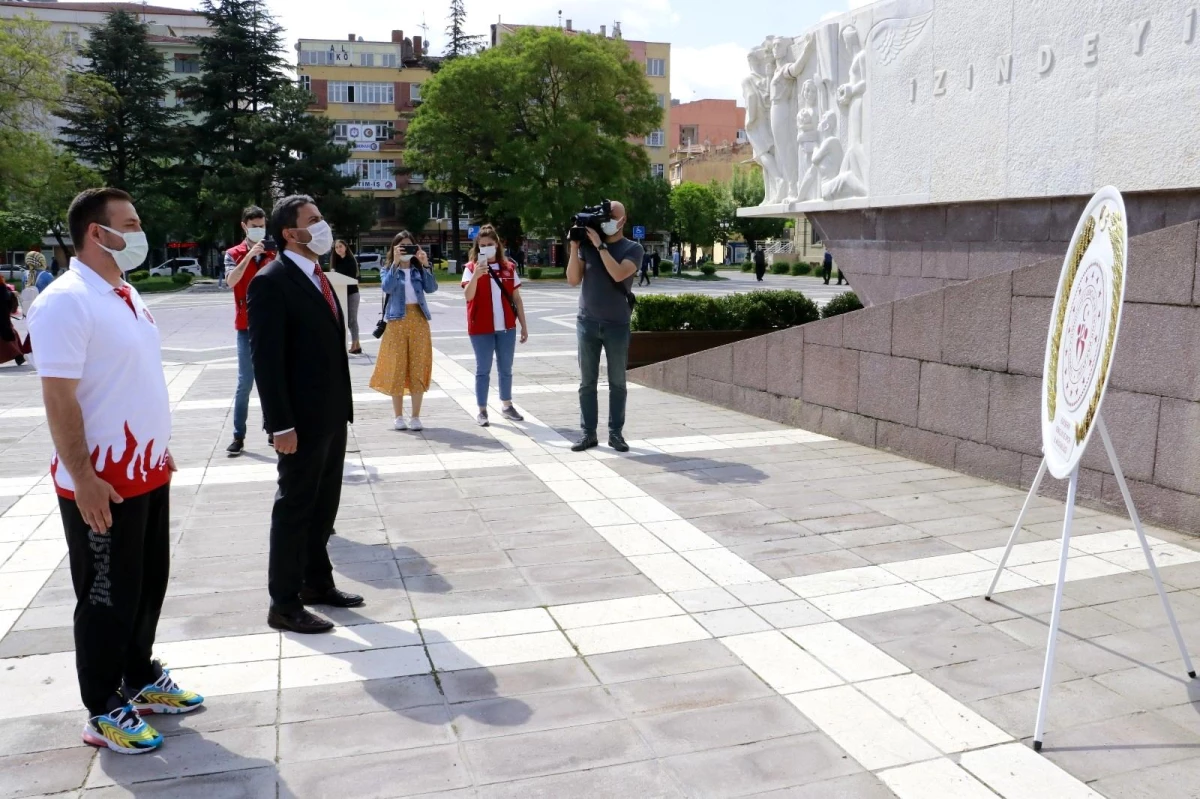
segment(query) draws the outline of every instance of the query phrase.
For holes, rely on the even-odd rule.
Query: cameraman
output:
[[[598,407],[597,392],[601,350],[606,354],[609,388],[609,446],[620,453],[630,450],[622,435],[627,397],[626,368],[630,339],[632,284],[644,252],[641,245],[624,237],[622,232],[626,214],[623,203],[612,201],[609,221],[602,222],[603,237],[590,227],[586,228],[587,242],[571,241],[566,276],[570,286],[582,286],[577,321],[578,358],[581,372],[580,396],[582,438],[572,446],[572,451],[581,452],[597,446]]]

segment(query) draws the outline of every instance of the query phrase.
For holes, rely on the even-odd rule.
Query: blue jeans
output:
[[[249,399],[254,383],[254,372],[251,351],[249,330],[238,330],[237,337],[238,377],[234,408],[234,437],[240,439],[244,439],[246,435]]]
[[[610,433],[620,434],[624,428],[627,394],[626,371],[630,341],[630,328],[628,323],[613,323],[577,318],[578,360],[581,373],[579,392],[582,431],[586,434],[595,434],[598,426],[598,409],[597,388],[602,348],[607,360],[607,371],[609,386],[609,407],[608,428]]]
[[[499,389],[501,401],[507,403],[512,401],[512,372],[516,340],[516,328],[501,332],[471,335],[470,339],[475,355],[476,362],[475,383],[477,405],[482,408],[487,406],[491,370],[494,356],[499,374]]]

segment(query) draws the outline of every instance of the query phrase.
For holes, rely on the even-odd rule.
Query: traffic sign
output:
[[[644,226],[640,225],[634,225],[632,231],[633,229],[633,238],[639,241],[644,240],[646,236],[646,231]]]
[[[479,225],[472,225],[468,227],[468,239],[472,241],[478,236],[481,226]]]

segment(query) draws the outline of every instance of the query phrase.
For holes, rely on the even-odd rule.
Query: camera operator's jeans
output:
[[[249,400],[254,383],[254,372],[251,351],[249,330],[237,330],[238,377],[234,407],[234,437],[238,439],[244,439],[246,434]]]
[[[487,334],[477,334],[469,336],[476,359],[475,388],[478,407],[487,407],[487,402],[493,358],[494,357],[499,375],[499,396],[502,402],[511,402],[513,377],[512,372],[517,332],[515,328],[506,331]]]
[[[581,415],[581,427],[585,434],[595,434],[598,426],[598,409],[597,388],[602,348],[607,360],[607,374],[609,386],[609,408],[608,429],[610,433],[622,433],[625,420],[627,393],[626,371],[630,341],[630,328],[628,323],[613,323],[577,318],[578,359],[581,373],[579,392]]]

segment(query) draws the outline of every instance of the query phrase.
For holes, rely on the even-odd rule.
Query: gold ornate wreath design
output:
[[[1113,300],[1110,304],[1109,325],[1099,374],[1103,377],[1096,382],[1084,419],[1074,426],[1075,443],[1083,442],[1098,410],[1102,391],[1111,361],[1115,343],[1117,320],[1124,277],[1124,239],[1122,235],[1122,218],[1120,213],[1105,205],[1099,215],[1099,229],[1108,234],[1113,256],[1112,279]],[[1096,218],[1089,216],[1069,260],[1065,284],[1068,290],[1056,312],[1052,338],[1048,379],[1046,384],[1048,420],[1053,422],[1056,412],[1059,353],[1066,312],[1078,267],[1095,236],[1097,228]]]

